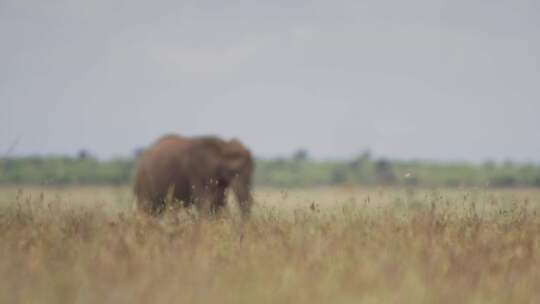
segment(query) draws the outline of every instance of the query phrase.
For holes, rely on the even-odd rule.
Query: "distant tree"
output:
[[[391,184],[395,183],[397,179],[392,167],[392,165],[390,161],[383,159],[379,160],[375,163],[375,170],[377,177],[378,181],[384,184]]]
[[[140,157],[143,153],[144,152],[144,148],[140,147],[133,149],[133,157],[136,159]]]
[[[535,177],[534,178],[532,184],[535,187],[540,187],[540,175]]]
[[[371,160],[371,151],[368,149],[361,153],[361,154],[358,159],[360,160],[369,161]]]
[[[343,183],[347,182],[347,175],[346,168],[341,166],[337,166],[332,169],[331,178],[331,183],[335,185],[343,184]]]
[[[514,166],[514,165],[513,161],[508,159],[509,160],[505,160],[503,164],[503,166],[509,168]]]
[[[298,161],[302,161],[307,160],[309,155],[307,150],[302,148],[300,149],[298,149],[293,155],[293,160]]]
[[[361,169],[366,163],[370,162],[371,158],[371,152],[368,150],[363,151],[360,155],[353,160],[352,160],[350,164],[352,168],[357,169]]]
[[[493,177],[490,181],[490,185],[496,187],[512,187],[517,185],[517,178],[514,176],[510,175],[506,174],[508,175],[501,175]]]
[[[494,161],[490,160],[488,160],[483,163],[483,167],[488,170],[492,170],[494,169],[496,165]]]
[[[81,149],[77,154],[77,158],[80,160],[86,160],[92,157],[89,151],[85,149]]]

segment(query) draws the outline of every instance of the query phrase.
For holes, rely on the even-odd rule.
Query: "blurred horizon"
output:
[[[527,165],[540,166],[540,160],[530,159],[519,159],[503,158],[499,159],[489,158],[475,160],[467,159],[442,159],[411,157],[407,158],[401,157],[396,157],[374,153],[371,149],[366,149],[357,153],[346,156],[336,157],[323,157],[312,154],[309,150],[303,148],[298,148],[288,153],[284,153],[269,155],[252,153],[256,159],[272,161],[287,160],[297,160],[301,154],[300,159],[311,162],[319,162],[323,163],[328,162],[352,162],[366,157],[373,161],[384,161],[410,163],[437,164],[443,165],[460,164],[474,166],[500,166]],[[87,159],[92,159],[97,161],[106,163],[117,160],[135,160],[146,147],[141,146],[130,150],[129,153],[104,156],[89,149],[80,149],[72,153],[5,153],[0,155],[0,160],[10,160],[38,159],[49,160],[63,158],[67,158],[76,160]]]
[[[415,0],[405,3],[398,1],[310,1],[304,0],[261,2],[239,1],[220,3],[213,1],[73,1],[3,0],[0,6],[0,158],[34,155],[76,155],[83,149],[99,159],[132,156],[135,150],[149,145],[163,134],[210,135],[239,139],[261,158],[287,157],[304,148],[313,159],[353,159],[368,150],[376,157],[405,160],[539,163],[540,159],[540,85],[540,2],[532,0],[508,1]]]

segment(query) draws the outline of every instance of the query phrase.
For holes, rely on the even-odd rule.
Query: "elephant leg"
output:
[[[179,207],[190,208],[193,204],[193,202],[191,190],[189,186],[190,185],[183,185],[181,186],[177,186],[175,189],[174,197],[177,203],[179,203]]]
[[[212,197],[208,191],[207,187],[195,185],[192,188],[193,193],[192,202],[195,206],[200,216],[204,217],[208,217],[211,213],[212,207]]]
[[[251,204],[253,204],[249,201],[238,201],[239,206],[241,214],[243,218],[247,218],[250,216],[251,212]]]
[[[226,195],[225,188],[223,187],[218,187],[214,192],[214,198],[212,202],[212,210],[211,210],[213,214],[218,215],[222,214],[223,211],[226,203],[225,198],[226,200]]]
[[[217,215],[221,214],[225,206],[225,188],[221,187],[209,186],[201,187],[199,191],[196,186],[195,188],[194,203],[200,214],[206,216],[213,215]]]
[[[138,198],[137,201],[137,205],[136,205],[138,210],[143,212],[147,214],[151,214],[151,206],[152,202],[149,200],[145,198]]]
[[[144,197],[146,198],[139,198],[137,201],[137,208],[147,214],[154,216],[161,214],[164,210],[165,208],[165,204],[163,199],[157,198],[150,198]]]

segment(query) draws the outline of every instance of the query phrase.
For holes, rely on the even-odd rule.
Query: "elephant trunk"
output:
[[[243,218],[248,218],[251,213],[251,209],[253,202],[253,200],[250,188],[250,183],[236,182],[233,188],[239,207],[241,214]]]

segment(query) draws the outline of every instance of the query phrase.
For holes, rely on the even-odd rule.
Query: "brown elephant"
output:
[[[219,213],[226,204],[226,189],[231,188],[236,196],[241,213],[244,218],[250,215],[252,205],[251,186],[254,165],[250,151],[236,139],[226,141],[213,136],[189,138],[177,135],[167,135],[158,140],[143,152],[138,161],[135,173],[134,191],[137,198],[137,205],[140,210],[152,215],[158,215],[164,210],[166,198],[170,197],[186,206],[194,205],[204,215]]]

